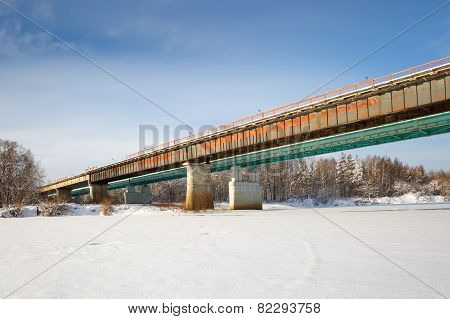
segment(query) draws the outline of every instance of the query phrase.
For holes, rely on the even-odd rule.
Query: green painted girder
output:
[[[279,162],[294,159],[335,152],[393,142],[446,133],[450,132],[450,111],[442,113],[423,117],[360,130],[316,139],[254,152],[235,156],[217,160],[211,161],[211,172],[217,172],[227,170],[234,165],[244,167],[255,166],[267,163]],[[186,177],[186,167],[182,167],[174,169],[168,170],[110,183],[108,186],[108,190],[120,189],[129,186],[143,185],[158,182],[182,178]],[[72,196],[77,196],[90,193],[88,188],[80,188],[72,191]]]
[[[236,156],[211,162],[213,171],[227,170],[234,165],[245,167],[294,159],[358,148],[399,141],[445,133],[450,132],[450,112],[446,112],[415,119],[393,123],[380,126],[331,136],[297,143],[293,144]]]

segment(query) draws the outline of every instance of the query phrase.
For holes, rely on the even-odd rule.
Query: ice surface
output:
[[[10,296],[14,298],[439,298],[439,294],[415,278],[419,278],[443,294],[450,296],[450,204],[438,204],[314,208],[270,207],[263,211],[223,211],[192,213],[165,211],[146,206],[123,206],[111,217],[97,216],[98,207],[94,206],[72,209],[85,217],[56,217],[10,218],[0,220],[0,296],[4,297],[50,266],[70,254],[67,258]],[[322,216],[318,212],[330,219],[408,271],[406,272],[363,244]]]

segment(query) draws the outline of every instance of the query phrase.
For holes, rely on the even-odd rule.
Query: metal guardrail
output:
[[[146,154],[193,140],[213,133],[217,133],[232,128],[257,121],[269,117],[287,112],[296,109],[301,109],[317,103],[323,102],[329,99],[338,97],[383,84],[402,79],[421,72],[443,66],[450,63],[450,56],[439,59],[430,61],[424,64],[413,67],[381,77],[366,80],[333,90],[311,97],[306,98],[292,103],[273,108],[263,112],[249,116],[212,128],[207,129],[191,135],[182,138],[146,148],[138,152],[128,155],[126,159],[138,157]]]

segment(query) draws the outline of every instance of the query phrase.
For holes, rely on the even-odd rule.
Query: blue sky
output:
[[[439,1],[190,1],[165,0],[145,1],[61,1],[2,0],[10,4],[26,15],[195,128],[205,124],[215,125],[302,98],[316,89],[333,76],[443,3]],[[89,166],[105,164],[138,150],[138,126],[147,124],[174,129],[178,123],[79,57],[46,34],[15,14],[0,3],[0,138],[16,140],[31,150],[44,167],[50,179],[73,174]],[[331,89],[371,77],[383,75],[450,54],[450,4],[330,84],[326,89]],[[424,164],[427,169],[450,169],[449,134],[440,136],[362,149],[352,152],[361,156],[376,154],[396,156],[411,164]]]

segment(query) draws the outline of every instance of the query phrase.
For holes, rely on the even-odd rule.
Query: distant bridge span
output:
[[[383,77],[364,81],[248,117],[175,141],[156,146],[134,154],[122,161],[87,171],[78,175],[62,179],[39,188],[40,194],[48,194],[58,192],[73,196],[91,193],[91,198],[96,189],[109,190],[185,177],[187,169],[184,163],[211,163],[211,171],[227,170],[232,166],[245,167],[332,152],[450,132],[450,56]]]

